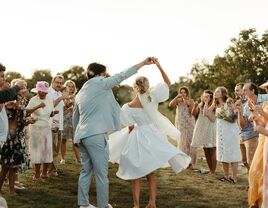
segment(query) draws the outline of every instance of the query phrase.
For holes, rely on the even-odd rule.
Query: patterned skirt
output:
[[[25,142],[24,133],[22,132],[19,133],[15,135],[8,135],[7,141],[3,143],[3,144],[0,149],[0,161],[1,165],[6,167],[17,168],[22,166],[26,161],[27,155],[25,146]]]

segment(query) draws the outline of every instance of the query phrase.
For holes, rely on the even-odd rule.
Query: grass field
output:
[[[186,170],[176,175],[169,168],[157,170],[157,204],[158,208],[232,208],[247,207],[247,194],[246,190],[247,184],[246,174],[241,170],[239,174],[239,182],[235,185],[219,181],[216,177],[222,177],[221,164],[218,164],[218,168],[216,176],[200,174],[190,170]],[[3,195],[6,199],[10,208],[73,208],[77,207],[77,182],[81,165],[74,163],[74,155],[71,149],[70,141],[68,147],[66,164],[60,166],[60,170],[61,174],[57,177],[51,177],[46,182],[40,183],[32,182],[33,170],[27,170],[24,174],[20,175],[20,179],[28,189],[24,192],[18,194],[14,196],[8,194],[8,186],[5,184],[3,189],[4,193]],[[110,190],[110,203],[116,208],[132,208],[131,182],[118,179],[115,175],[117,169],[117,165],[110,164],[109,170]],[[142,181],[141,204],[144,208],[148,199],[148,189],[145,177]],[[90,199],[96,206],[96,200],[95,183],[93,182],[90,192]],[[204,160],[199,159],[197,168],[206,168],[206,164]]]

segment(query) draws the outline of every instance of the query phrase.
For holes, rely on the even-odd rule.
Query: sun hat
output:
[[[43,81],[39,81],[36,83],[36,87],[31,90],[31,92],[37,93],[38,91],[41,92],[48,93],[49,89],[49,84],[47,82]]]
[[[265,89],[268,87],[268,81],[259,86],[260,88]]]

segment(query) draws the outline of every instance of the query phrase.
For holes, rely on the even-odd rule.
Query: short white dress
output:
[[[239,128],[237,123],[232,123],[228,122],[223,119],[217,118],[216,121],[216,153],[217,161],[229,163],[233,162],[237,162],[241,161],[240,145],[239,134]],[[220,108],[216,108],[216,114],[223,109]],[[225,103],[224,108],[224,110],[227,111],[227,107]]]
[[[116,174],[119,178],[126,180],[131,180],[140,178],[147,175],[160,167],[166,167],[171,166],[173,170],[177,173],[188,167],[191,158],[168,142],[166,135],[163,133],[155,126],[146,113],[143,108],[132,108],[126,103],[122,108],[121,117],[121,121],[125,126],[129,126],[135,124],[135,128],[129,134],[127,127],[118,132],[111,134],[109,138],[110,162],[119,164],[119,168]],[[157,85],[157,91],[151,94],[152,102],[158,103],[164,101],[168,96],[167,84],[162,83]]]
[[[213,122],[208,119],[208,117],[203,115],[202,110],[199,114],[194,130],[193,135],[191,146],[194,147],[198,148],[200,147],[209,148],[216,147],[216,122]]]

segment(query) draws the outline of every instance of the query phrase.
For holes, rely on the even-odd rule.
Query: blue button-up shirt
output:
[[[248,122],[246,126],[242,128],[240,134],[242,141],[245,141],[255,137],[258,137],[258,132],[254,131],[253,123],[252,122]],[[257,100],[256,104],[257,106],[261,106],[265,101],[268,101],[268,94],[259,94]],[[244,118],[248,119],[251,113],[250,109],[246,103],[244,106],[244,112],[243,114]]]

